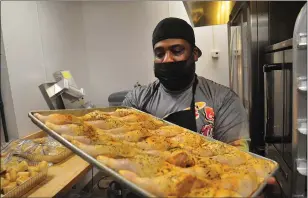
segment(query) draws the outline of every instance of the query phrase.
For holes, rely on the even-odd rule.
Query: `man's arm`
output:
[[[138,88],[133,89],[132,91],[128,92],[126,96],[125,97],[124,101],[122,102],[122,106],[132,107],[138,109],[139,109],[138,100],[138,95],[140,95],[140,90],[139,92]]]
[[[140,86],[136,87],[126,95],[124,100],[122,103],[123,106],[132,107],[141,110],[141,108],[144,102],[145,98],[151,97],[150,96],[151,94],[155,85],[154,83],[153,83],[146,86]]]
[[[247,151],[249,150],[249,143],[250,139],[249,130],[248,117],[244,107],[240,99],[234,92],[230,90],[227,94],[220,99],[221,103],[218,107],[217,112],[215,116],[215,124],[214,128],[215,130],[214,134],[214,138],[227,143],[231,145],[235,146],[242,150]]]
[[[244,139],[240,139],[229,143],[231,145],[236,147],[241,150],[245,151],[249,151],[249,141],[248,141]]]
[[[134,91],[130,91],[130,93],[129,91],[125,97],[124,101],[122,102],[122,106],[133,107],[135,107],[136,106],[135,101],[135,97],[134,99],[133,94],[132,92]]]

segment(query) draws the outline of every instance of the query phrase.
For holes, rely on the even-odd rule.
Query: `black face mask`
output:
[[[192,60],[193,56],[191,56],[188,60],[184,61],[173,62],[161,63],[154,63],[154,71],[155,75],[163,85],[166,88],[171,91],[179,91],[189,86],[193,79],[195,74],[195,62]]]

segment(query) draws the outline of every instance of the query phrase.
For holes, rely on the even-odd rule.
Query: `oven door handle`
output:
[[[276,70],[282,70],[283,66],[283,63],[279,63],[275,64],[267,64],[263,65],[263,72],[265,73],[270,72]]]
[[[292,143],[292,138],[288,136],[265,136],[265,142],[268,143],[275,144],[288,143]]]

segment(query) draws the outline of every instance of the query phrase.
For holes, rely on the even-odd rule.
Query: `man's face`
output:
[[[180,61],[184,61],[188,59],[190,57],[191,53],[191,45],[186,41],[182,39],[167,39],[159,42],[154,45],[154,56],[155,58],[154,62],[157,63],[175,62]],[[199,60],[198,59],[197,51],[195,48],[193,51],[195,61]]]

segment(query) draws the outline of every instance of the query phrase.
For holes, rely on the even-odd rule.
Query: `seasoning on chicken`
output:
[[[276,165],[268,160],[256,158],[247,153],[241,151],[235,147],[216,141],[207,139],[198,134],[192,133],[185,129],[175,125],[169,125],[144,113],[129,109],[117,109],[116,111],[110,112],[94,111],[85,115],[78,117],[67,115],[54,114],[46,116],[35,115],[41,120],[50,128],[79,148],[90,155],[97,158],[98,161],[112,169],[119,172],[125,178],[158,197],[249,197],[272,171]]]
[[[127,179],[132,182],[136,184],[146,190],[150,192],[159,197],[165,197],[170,196],[181,197],[186,194],[190,191],[193,185],[196,178],[188,174],[181,172],[176,171],[171,171],[163,175],[155,177],[140,177],[136,174],[130,171],[124,170],[120,170],[119,173]]]

